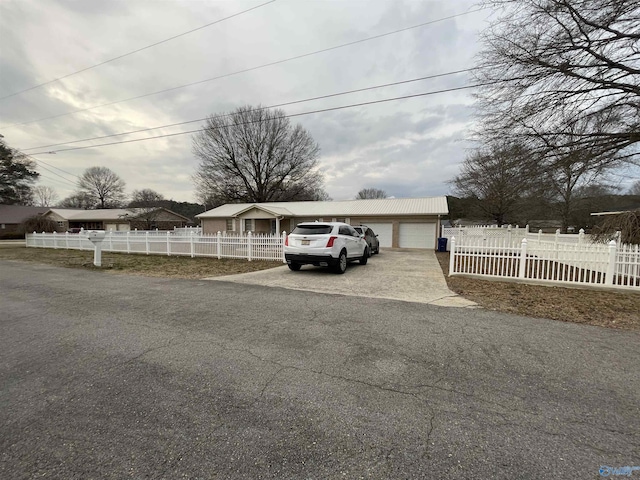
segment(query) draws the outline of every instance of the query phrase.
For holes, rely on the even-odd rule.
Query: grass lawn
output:
[[[96,270],[112,273],[162,277],[185,278],[191,279],[235,274],[267,269],[283,265],[283,262],[263,261],[251,261],[236,259],[197,258],[172,256],[131,254],[102,252],[102,267],[94,267],[93,262],[93,252],[89,251],[44,249],[40,248],[26,248],[22,246],[1,245],[0,250],[0,260],[15,260],[42,263],[62,267]]]
[[[559,287],[552,287],[506,282],[472,279],[459,276],[448,277],[449,253],[437,252],[437,256],[449,287],[453,291],[487,309],[510,313],[613,328],[640,330],[640,292],[616,292]]]

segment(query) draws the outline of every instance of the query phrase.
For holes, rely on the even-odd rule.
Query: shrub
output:
[[[23,235],[27,233],[38,232],[38,233],[45,232],[55,232],[57,229],[57,223],[49,218],[46,218],[40,215],[35,215],[24,220],[20,226],[20,231]]]

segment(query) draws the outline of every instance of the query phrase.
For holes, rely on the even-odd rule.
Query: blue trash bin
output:
[[[449,240],[445,237],[441,237],[439,238],[438,239],[438,251],[441,252],[446,252],[447,250],[447,240]]]

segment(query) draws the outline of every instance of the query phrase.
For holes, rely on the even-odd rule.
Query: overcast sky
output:
[[[476,9],[473,0],[408,1],[390,0],[307,1],[279,0],[165,43],[8,98],[0,99],[0,132],[9,146],[31,153],[194,130],[202,126],[202,122],[119,137],[40,149],[35,147],[205,118],[246,104],[267,106],[318,96],[470,68],[479,49],[478,36],[490,13],[481,11],[334,50],[168,92],[41,121],[34,121],[223,75]],[[375,187],[397,197],[445,195],[451,188],[446,182],[455,175],[467,152],[473,112],[471,90],[446,93],[291,118],[308,130],[321,147],[320,162],[327,192],[335,200],[352,199],[361,188]],[[80,0],[0,0],[0,97],[52,80],[269,1]],[[199,164],[191,149],[191,134],[35,156],[40,162],[41,184],[55,188],[61,198],[73,193],[75,178],[90,166],[107,166],[125,180],[128,194],[134,189],[151,188],[176,201],[196,201],[191,177]],[[284,107],[289,114],[463,86],[472,82],[468,73],[454,75]]]

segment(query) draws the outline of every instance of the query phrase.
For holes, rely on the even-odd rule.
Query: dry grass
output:
[[[476,279],[457,276],[448,277],[449,254],[437,252],[437,256],[449,287],[453,291],[485,308],[498,311],[536,317],[621,329],[640,330],[640,293],[632,292],[626,293],[558,287],[552,287]]]
[[[199,258],[153,255],[140,255],[102,252],[102,267],[94,267],[93,262],[93,252],[86,251],[31,248],[2,245],[0,249],[0,260],[14,260],[41,263],[62,267],[96,270],[113,273],[159,277],[187,278],[191,279],[235,274],[267,269],[283,265],[281,262],[265,261],[251,261],[232,259]]]

